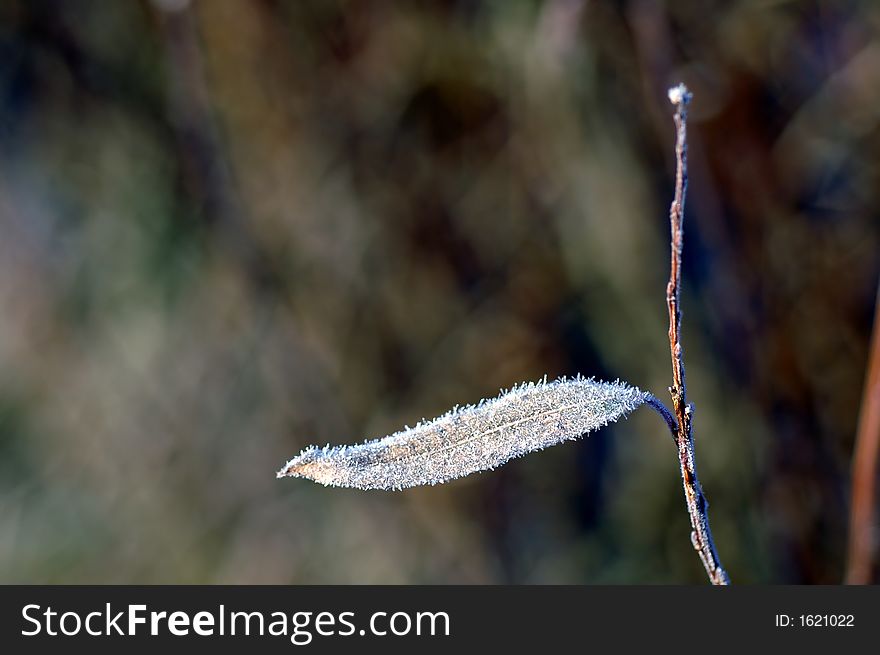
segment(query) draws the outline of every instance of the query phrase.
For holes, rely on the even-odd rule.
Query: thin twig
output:
[[[880,450],[880,287],[878,287],[872,341],[870,348],[868,369],[865,380],[853,462],[848,564],[846,579],[847,584],[868,584],[872,581],[874,552],[876,545],[876,522],[874,506],[876,495],[876,483]]]
[[[684,492],[692,526],[691,540],[702,561],[711,582],[715,585],[729,585],[728,575],[722,567],[713,541],[708,518],[708,503],[702,491],[696,471],[692,425],[693,408],[687,404],[684,364],[680,337],[681,317],[680,305],[681,259],[683,240],[683,221],[685,197],[687,184],[687,107],[692,95],[682,83],[669,90],[669,99],[676,108],[674,118],[677,136],[675,152],[677,161],[676,171],[675,194],[670,209],[671,239],[671,268],[667,291],[667,302],[669,317],[669,336],[673,377],[673,386],[669,389],[677,422],[676,440],[680,463]]]

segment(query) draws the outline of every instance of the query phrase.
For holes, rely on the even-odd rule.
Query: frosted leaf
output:
[[[444,482],[476,472],[496,468],[511,459],[568,440],[576,439],[626,415],[651,398],[650,394],[621,382],[604,382],[578,377],[550,382],[526,383],[478,404],[454,409],[440,417],[382,438],[351,446],[308,447],[279,470],[277,477],[302,477],[327,485],[365,489],[391,490]]]

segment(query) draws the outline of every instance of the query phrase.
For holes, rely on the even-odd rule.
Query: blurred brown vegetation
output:
[[[582,441],[554,448],[450,485],[393,494],[336,490],[274,476],[284,461],[309,443],[343,443],[381,435],[524,380],[578,373],[628,380],[665,398],[670,376],[665,309],[673,129],[665,87],[683,79],[696,95],[691,112],[691,182],[686,221],[683,334],[700,469],[719,552],[735,583],[836,583],[844,576],[851,457],[880,263],[880,6],[876,2],[430,1],[244,0],[4,1],[0,6],[0,576],[2,582],[348,583],[704,583],[705,574],[692,550],[675,454],[664,424],[648,410]]]

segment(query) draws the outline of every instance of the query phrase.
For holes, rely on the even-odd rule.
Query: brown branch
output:
[[[872,579],[875,544],[875,512],[876,484],[880,446],[880,286],[878,292],[867,374],[865,380],[853,461],[848,563],[846,578],[847,584],[870,584]]]
[[[692,427],[693,407],[687,404],[685,374],[680,335],[681,322],[680,297],[684,207],[687,184],[687,106],[692,96],[684,85],[680,85],[669,90],[669,99],[676,108],[674,118],[677,136],[676,145],[676,171],[675,194],[670,209],[671,239],[671,268],[666,297],[669,316],[669,336],[673,377],[673,386],[669,389],[677,422],[676,442],[679,456],[684,492],[692,526],[691,541],[702,561],[711,582],[715,585],[729,585],[729,579],[719,560],[712,537],[708,516],[708,503],[697,478]]]

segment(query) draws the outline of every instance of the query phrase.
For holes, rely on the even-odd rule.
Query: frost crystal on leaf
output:
[[[302,477],[327,485],[365,489],[395,490],[416,486],[441,483],[476,472],[495,468],[513,458],[568,440],[576,439],[626,415],[648,400],[651,395],[621,382],[604,382],[578,377],[550,382],[526,383],[476,405],[457,408],[430,422],[424,422],[386,437],[351,446],[308,447],[279,471],[277,477]]]

